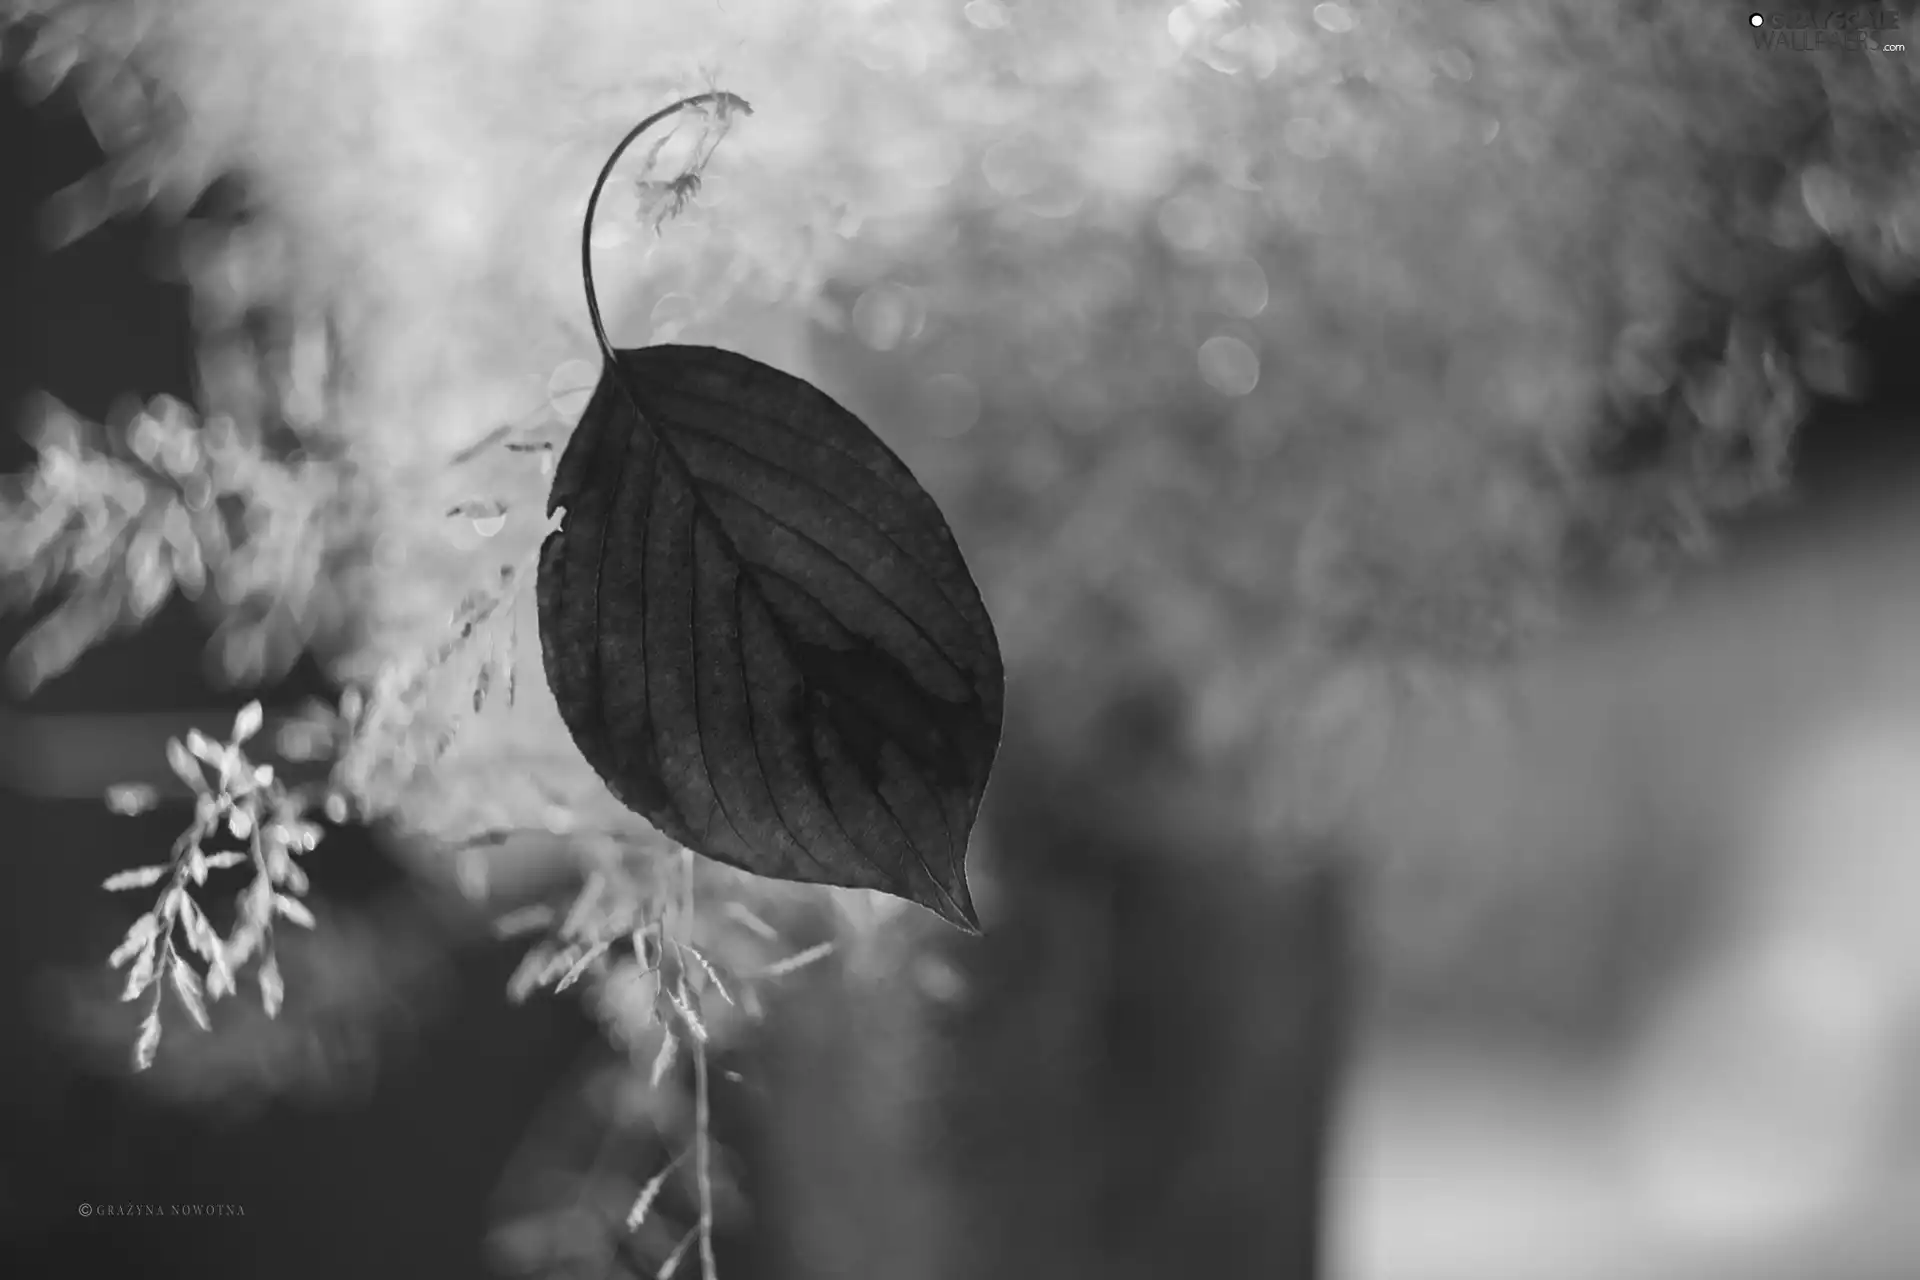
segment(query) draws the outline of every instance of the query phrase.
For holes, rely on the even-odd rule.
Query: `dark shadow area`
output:
[[[1809,508],[1815,510],[1877,495],[1886,488],[1911,485],[1920,474],[1920,364],[1920,291],[1914,291],[1882,308],[1871,309],[1861,316],[1854,335],[1867,372],[1862,398],[1856,402],[1820,401],[1799,448],[1797,474]]]
[[[372,1078],[340,1100],[273,1101],[246,1113],[218,1104],[172,1107],[149,1097],[120,1069],[92,1068],[52,1031],[59,1018],[59,976],[98,967],[135,909],[99,891],[107,874],[153,860],[186,819],[176,804],[139,819],[116,818],[97,802],[27,795],[0,778],[0,975],[0,1021],[7,1043],[0,1089],[0,1273],[14,1278],[126,1273],[149,1277],[481,1275],[487,1199],[540,1102],[596,1034],[569,1001],[510,1006],[501,993],[516,957],[508,949],[456,937],[365,830],[334,831],[311,859],[314,899],[327,910],[379,910],[419,924],[421,955],[441,954],[438,996],[396,1043],[371,1046]],[[68,101],[25,107],[9,86],[0,102],[0,233],[6,285],[0,291],[0,469],[17,471],[31,456],[17,433],[26,398],[42,390],[96,419],[126,396],[190,395],[190,331],[186,290],[155,277],[156,227],[123,220],[52,254],[43,250],[36,224],[43,199],[96,166],[101,155]],[[192,607],[177,599],[137,635],[112,639],[24,704],[9,689],[0,724],[25,737],[21,714],[218,713],[229,718],[243,698],[208,681],[201,655],[208,633]],[[245,1215],[206,1220],[81,1216],[79,1205],[231,1204]],[[284,683],[260,694],[270,709],[325,691],[317,670],[305,663]],[[16,618],[0,630],[0,644],[10,648],[23,628]],[[5,754],[34,750],[32,742],[13,741]]]

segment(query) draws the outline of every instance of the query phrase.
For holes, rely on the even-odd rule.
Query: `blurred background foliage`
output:
[[[1013,1273],[1095,1266],[1059,1223],[1122,1222],[1152,1199],[1076,1200],[1091,1149],[1111,1168],[1204,1167],[1167,1234],[1197,1233],[1257,1164],[1221,1115],[1174,1107],[1130,1149],[1091,1140],[1123,1108],[1201,1088],[1201,1062],[1279,1073],[1319,1014],[1265,986],[1290,966],[1333,965],[1342,941],[1293,929],[1310,953],[1265,955],[1256,943],[1328,842],[1365,851],[1362,966],[1384,1025],[1587,1022],[1627,1037],[1714,929],[1687,914],[1645,925],[1646,901],[1716,901],[1715,859],[1752,843],[1736,821],[1789,765],[1728,741],[1779,743],[1796,716],[1875,692],[1782,692],[1809,652],[1877,652],[1901,626],[1844,615],[1881,641],[1792,631],[1767,592],[1829,577],[1827,559],[1642,636],[1626,618],[1670,591],[1678,561],[1712,556],[1726,518],[1784,496],[1807,415],[1866,389],[1855,329],[1910,293],[1920,261],[1920,72],[1899,52],[1761,50],[1740,11],[1645,3],[1076,3],[728,0],[721,4],[13,0],[19,83],[78,103],[107,161],[46,205],[44,233],[64,244],[119,213],[152,210],[157,263],[189,288],[198,367],[191,412],[237,457],[228,523],[192,543],[208,562],[220,671],[238,682],[274,679],[310,648],[336,683],[366,684],[432,650],[475,583],[537,543],[546,477],[529,459],[477,448],[500,428],[562,437],[595,374],[573,250],[591,173],[626,125],[670,98],[718,84],[755,105],[715,153],[696,198],[655,231],[659,180],[696,139],[690,128],[603,208],[595,261],[615,343],[705,340],[808,375],[865,417],[924,477],[974,562],[1019,688],[1003,791],[981,855],[1005,895],[1006,949],[966,959],[906,921],[873,966],[890,978],[864,1032],[792,1052],[868,1084],[767,1124],[824,1161],[828,1129],[931,1177],[942,1156],[888,1126],[932,1123],[845,1044],[921,1044],[896,1071],[932,1081],[945,1052],[1014,1045],[964,1117],[1028,1116],[1026,1158],[973,1169],[980,1202],[887,1178],[910,1252],[815,1264],[820,1274]],[[656,850],[572,756],[526,643],[520,704],[469,717],[467,672],[451,671],[406,727],[440,756],[400,743],[374,763],[417,866],[444,875],[447,848],[500,829],[548,834],[501,845],[491,875],[529,878],[583,829]],[[1528,1140],[1597,1107],[1562,1074],[1510,1123],[1432,1082],[1499,1073],[1485,1065],[1415,1074],[1397,1097],[1422,1121],[1453,1106]],[[1576,1277],[1576,1263],[1537,1254],[1458,1262],[1400,1218],[1366,1236],[1428,1240],[1429,1253],[1356,1252],[1354,1275]],[[1127,1036],[1087,1010],[1122,1010],[1192,1048],[1112,1084]],[[940,1232],[1026,1196],[1033,1226],[968,1255]],[[107,594],[48,649],[73,655],[153,590]],[[1617,1024],[1595,1010],[1611,966],[1642,963],[1652,992]],[[106,423],[132,453],[176,416],[166,403]],[[1139,936],[1208,964],[1127,970],[1119,958]],[[1903,580],[1888,566],[1847,576],[1846,602],[1878,598]],[[55,500],[26,488],[3,512],[14,536]],[[1596,1274],[1715,1275],[1706,1261],[1638,1272],[1618,1257]],[[1578,1178],[1563,1195],[1637,1241]],[[108,506],[78,527],[139,541]],[[91,544],[68,557],[83,580],[113,567]],[[503,523],[444,516],[473,501],[501,504]],[[1845,1087],[1810,1067],[1799,1096]],[[947,1027],[943,991],[977,1016]],[[531,639],[530,600],[504,606]],[[1355,1105],[1362,1150],[1378,1111]]]
[[[178,258],[196,296],[205,412],[297,429],[309,453],[341,440],[345,512],[259,539],[372,539],[324,575],[292,574],[232,656],[245,669],[286,665],[302,640],[325,639],[347,679],[430,643],[451,604],[417,584],[461,585],[481,539],[401,513],[445,510],[490,487],[529,506],[545,480],[481,475],[445,463],[501,422],[566,424],[589,365],[571,245],[591,167],[624,120],[714,76],[763,108],[717,152],[698,198],[658,234],[612,207],[599,249],[616,341],[719,338],[793,355],[793,313],[808,316],[828,381],[870,413],[953,510],[1016,660],[1089,671],[1089,697],[1106,684],[1084,660],[1167,671],[1187,689],[1195,747],[1252,769],[1251,791],[1286,790],[1301,728],[1383,715],[1372,669],[1495,659],[1551,620],[1570,586],[1640,573],[1675,548],[1700,549],[1712,516],[1776,492],[1809,393],[1849,388],[1848,326],[1858,306],[1904,285],[1914,266],[1914,76],[1907,58],[1762,55],[1746,31],[1675,6],[1088,4],[1065,11],[999,4],[649,5],[445,6],[244,7],[202,0],[181,6],[50,4],[21,72],[43,86],[68,74],[112,161],[50,207],[61,237],[131,204],[191,215],[217,178],[245,190],[241,223],[187,217]],[[1313,697],[1330,667],[1366,671]]]

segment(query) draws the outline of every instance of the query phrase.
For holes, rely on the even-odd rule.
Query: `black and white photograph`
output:
[[[1920,1280],[1920,65],[1915,4],[1763,9],[1699,0],[0,0],[0,1276],[69,1280]]]

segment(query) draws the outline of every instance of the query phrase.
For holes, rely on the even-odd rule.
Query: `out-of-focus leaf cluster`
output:
[[[695,911],[699,891],[691,855],[632,857],[612,848],[564,904],[540,903],[516,910],[497,922],[502,937],[533,936],[508,988],[516,1001],[541,990],[563,991],[583,980],[615,1043],[651,1056],[656,1077],[670,1066],[678,1047],[666,1043],[725,1039],[736,1020],[757,1021],[764,1013],[762,987],[832,955],[833,942],[795,943],[789,936],[810,922],[796,916],[777,928],[738,895],[723,896]],[[829,922],[812,921],[815,934]]]
[[[1059,658],[1062,707],[1076,684],[1097,701],[1123,670],[1169,671],[1189,690],[1191,745],[1231,762],[1257,744],[1287,756],[1319,720],[1341,736],[1407,702],[1400,681],[1500,661],[1545,632],[1581,593],[1652,587],[1678,557],[1710,553],[1716,520],[1786,490],[1793,435],[1813,396],[1858,390],[1846,333],[1859,309],[1911,283],[1920,269],[1920,82],[1901,56],[1759,53],[1738,25],[1670,5],[1192,4],[1173,10],[1158,80],[1179,144],[1122,199],[1098,176],[1103,130],[1062,111],[1021,112],[964,167],[950,224],[933,236],[858,262],[837,301],[848,341],[823,344],[841,379],[900,440],[977,552],[1011,660],[1045,668]],[[1048,57],[1050,31],[1021,8],[999,35],[1011,67]],[[1063,32],[1099,17],[1059,15],[1058,57],[1082,46]]]
[[[38,453],[36,465],[0,489],[0,607],[22,612],[53,600],[10,657],[11,675],[28,692],[61,672],[112,631],[147,621],[175,591],[202,603],[218,625],[212,652],[221,671],[237,682],[281,675],[324,622],[316,617],[327,596],[324,568],[336,485],[333,471],[311,460],[273,456],[250,426],[222,416],[202,424],[190,406],[161,395],[144,407],[124,406],[103,425],[84,421],[56,401],[46,398],[27,432]]]
[[[533,937],[509,982],[508,995],[517,1001],[543,989],[562,993],[578,983],[625,1063],[608,1071],[586,1100],[607,1087],[626,1103],[599,1107],[606,1137],[596,1143],[597,1156],[584,1171],[569,1171],[562,1186],[541,1185],[536,1199],[495,1228],[493,1246],[517,1271],[547,1273],[567,1256],[581,1251],[607,1256],[637,1251],[666,1276],[697,1247],[710,1259],[712,1224],[737,1215],[740,1196],[727,1154],[714,1145],[709,1125],[709,1046],[738,1043],[742,1028],[762,1019],[770,986],[834,955],[833,921],[817,913],[813,928],[830,936],[803,947],[755,911],[738,889],[763,882],[679,851],[678,856],[638,855],[603,842],[597,864],[567,899],[524,906],[495,922],[502,937]],[[603,1158],[614,1136],[642,1127],[678,1150],[644,1182]],[[683,1188],[695,1221],[674,1224],[662,1210],[661,1196],[671,1188]],[[690,1115],[680,1090],[662,1088],[688,1060],[694,1069]],[[708,880],[733,880],[733,895],[708,899],[697,879],[701,870]],[[787,928],[801,921],[789,910]]]

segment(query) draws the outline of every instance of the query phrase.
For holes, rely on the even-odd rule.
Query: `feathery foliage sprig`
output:
[[[168,861],[118,872],[103,883],[109,891],[131,891],[161,886],[155,905],[136,919],[109,961],[114,968],[128,968],[122,999],[131,1002],[152,991],[133,1054],[136,1070],[151,1067],[162,1037],[162,1006],[169,987],[197,1026],[211,1031],[207,1004],[238,992],[240,974],[251,964],[261,1004],[270,1018],[278,1013],[286,992],[273,941],[278,920],[312,929],[316,920],[303,899],[310,882],[298,860],[318,847],[324,829],[310,817],[314,807],[338,807],[338,798],[281,784],[271,765],[252,763],[243,747],[262,727],[262,706],[255,700],[240,710],[226,742],[218,743],[196,730],[167,744],[168,764],[194,795],[194,819],[172,846]],[[224,937],[197,896],[214,873],[243,868],[252,876],[234,897],[234,922]],[[121,785],[109,793],[109,806],[124,815],[142,812],[156,800],[152,790]],[[242,850],[208,850],[207,844],[224,834],[244,844]]]

